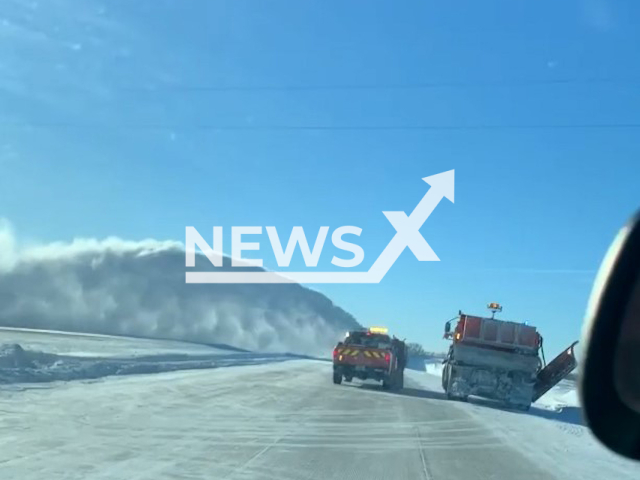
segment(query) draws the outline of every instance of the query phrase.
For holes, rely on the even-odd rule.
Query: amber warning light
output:
[[[386,334],[388,333],[388,329],[384,327],[370,327],[369,330],[370,333],[373,333]]]

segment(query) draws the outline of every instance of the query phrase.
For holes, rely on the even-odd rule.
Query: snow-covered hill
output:
[[[0,224],[0,325],[4,326],[177,340],[213,344],[225,344],[253,351],[286,352],[315,355],[325,354],[346,331],[359,326],[355,319],[320,293],[296,284],[268,285],[202,285],[185,283],[185,256],[180,243],[150,240],[133,242],[112,238],[101,241],[80,239],[70,243],[58,243],[19,249],[11,232]],[[211,267],[207,259],[200,255],[195,264],[200,271]]]

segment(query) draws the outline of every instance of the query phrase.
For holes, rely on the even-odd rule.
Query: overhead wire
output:
[[[67,129],[89,130],[106,129],[118,130],[225,131],[405,131],[471,131],[584,129],[589,130],[639,129],[640,122],[614,122],[551,124],[544,123],[534,124],[499,124],[481,123],[461,125],[451,124],[375,125],[312,125],[279,124],[271,125],[197,123],[189,124],[154,123],[82,123],[67,121],[22,121],[0,120],[0,127],[5,128],[62,130]],[[176,93],[237,92],[340,91],[412,90],[446,88],[500,88],[553,85],[600,85],[619,84],[640,85],[640,79],[628,78],[593,78],[476,80],[472,81],[442,81],[406,83],[299,85],[172,85],[168,84],[130,85],[113,85],[104,87],[107,91],[141,93],[161,93],[172,92]],[[58,85],[30,84],[25,89],[47,89],[51,91],[63,91],[76,92],[77,88]]]

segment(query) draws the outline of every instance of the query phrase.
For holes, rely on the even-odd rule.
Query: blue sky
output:
[[[276,225],[282,233],[299,224],[311,232],[321,226],[357,225],[364,230],[358,243],[365,249],[365,270],[394,235],[382,210],[411,211],[428,189],[421,177],[456,169],[456,203],[442,202],[421,230],[442,262],[419,263],[407,249],[379,285],[314,285],[365,324],[383,324],[431,349],[443,349],[442,324],[460,310],[481,314],[488,301],[504,303],[504,318],[529,321],[540,327],[551,354],[577,338],[595,270],[615,232],[640,203],[640,65],[638,61],[640,4],[597,0],[555,2],[469,1],[459,2],[358,0],[340,1],[86,1],[61,0],[33,5],[18,1],[5,4],[0,27],[0,214],[12,222],[22,239],[68,240],[76,236],[183,239],[186,224],[208,233],[213,225]],[[262,255],[268,268],[275,265],[265,233],[262,237]],[[328,267],[333,251],[327,246],[318,267]],[[299,253],[291,266],[301,266]]]

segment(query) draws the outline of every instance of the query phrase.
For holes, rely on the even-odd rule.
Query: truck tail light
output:
[[[336,348],[334,348],[333,353],[333,359],[335,360],[338,355],[338,349]]]
[[[390,362],[390,357],[391,357],[389,352],[386,352],[385,355],[385,362],[388,363]]]

